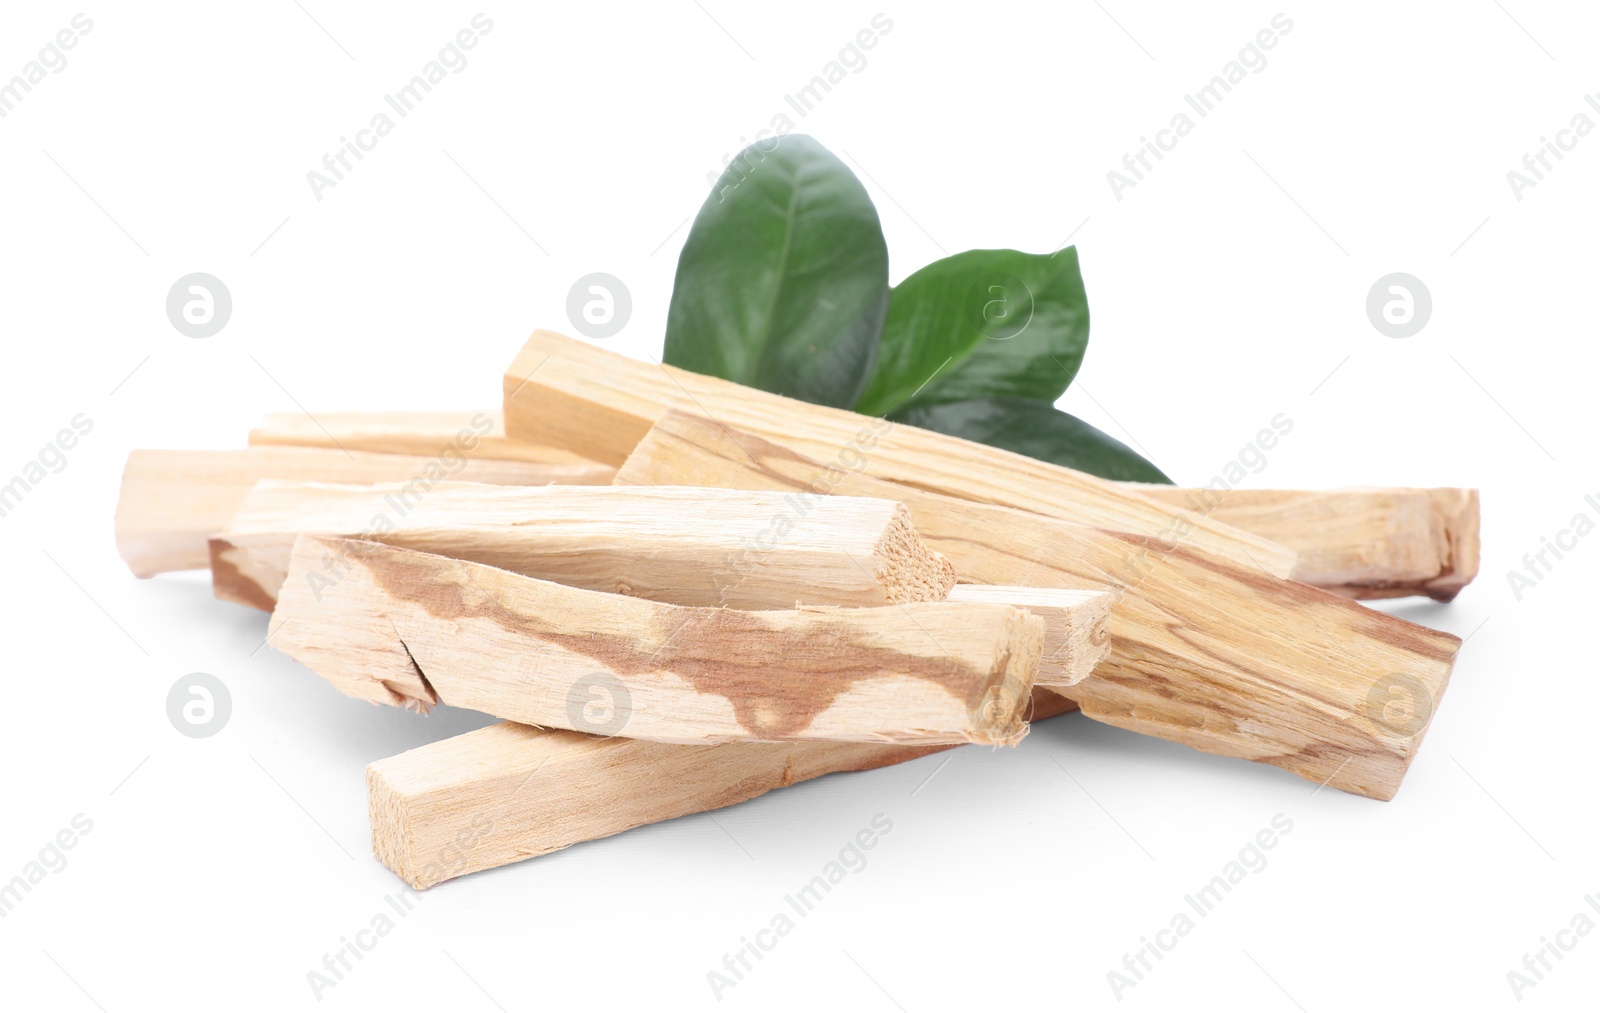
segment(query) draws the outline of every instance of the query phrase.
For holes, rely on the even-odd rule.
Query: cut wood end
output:
[[[1083,681],[1111,652],[1110,616],[1115,594],[1096,591],[972,584],[956,584],[947,600],[962,602],[981,602],[1017,606],[1039,616],[1044,623],[1043,651],[1035,683],[1045,688],[1066,688]]]
[[[174,520],[174,513],[182,514],[190,490],[181,487],[182,480],[168,464],[171,455],[159,451],[135,450],[129,453],[122,475],[114,522],[115,542],[119,555],[137,578],[146,579],[174,570],[200,568],[206,565],[205,548],[182,523]]]
[[[1480,572],[1480,495],[1478,489],[1449,487],[1407,490],[1353,490],[1329,495],[1392,497],[1407,495],[1422,502],[1416,524],[1420,530],[1409,538],[1396,536],[1397,549],[1409,549],[1427,559],[1426,568],[1406,579],[1366,579],[1357,566],[1341,579],[1318,579],[1317,584],[1344,596],[1362,601],[1424,595],[1442,603],[1450,603]]]
[[[1363,715],[1379,741],[1392,744],[1397,758],[1395,762],[1380,765],[1358,788],[1347,787],[1334,781],[1332,785],[1387,802],[1397,794],[1406,773],[1415,759],[1443,701],[1463,640],[1456,635],[1420,627],[1430,634],[1439,651],[1431,665],[1419,655],[1410,672],[1393,672],[1379,678],[1371,688],[1363,707]]]
[[[1451,602],[1460,591],[1478,575],[1480,563],[1480,495],[1478,489],[1431,489],[1429,493],[1442,526],[1448,548],[1447,563],[1439,576],[1425,586],[1425,592],[1441,602]]]
[[[426,889],[441,880],[422,875],[413,859],[414,845],[406,800],[389,782],[384,773],[385,760],[368,765],[365,774],[369,804],[369,821],[374,856],[416,890]]]
[[[361,562],[366,553],[384,548],[376,543],[303,535],[297,538],[292,552],[288,577],[280,590],[266,639],[274,648],[320,673],[348,696],[376,703],[407,707],[423,713],[441,701],[395,629],[381,612],[382,594]],[[352,599],[366,602],[381,622],[351,623],[347,603]]]
[[[366,770],[373,855],[412,887],[421,890],[468,873],[517,862],[647,822],[730,803],[719,798],[718,772],[738,770],[739,764],[704,748],[667,746],[544,729],[507,722],[437,741],[370,763]],[[705,768],[701,790],[710,796],[705,806],[673,808],[673,797],[696,792],[695,768]],[[755,768],[777,746],[735,747],[749,749]],[[824,751],[838,744],[820,743]]]
[[[1045,623],[1040,617],[1023,609],[1007,607],[1005,647],[991,674],[992,680],[973,709],[973,730],[968,741],[986,745],[1016,745],[1027,735],[1029,728],[1028,718],[1032,707],[1034,681],[1040,666],[1044,639]]]
[[[1123,484],[1149,498],[1203,512],[1217,520],[1288,545],[1300,554],[1293,578],[1353,599],[1379,599],[1421,595],[1448,602],[1478,574],[1478,490],[1455,488],[1359,488],[1324,490],[1187,489],[1141,484]]]
[[[875,548],[873,578],[882,585],[891,603],[945,599],[956,584],[956,571],[954,565],[940,553],[928,547],[914,529],[909,510],[904,504],[895,503],[892,521]]]

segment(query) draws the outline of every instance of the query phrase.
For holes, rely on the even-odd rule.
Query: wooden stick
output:
[[[305,412],[267,415],[248,435],[251,446],[302,446],[418,456],[433,456],[453,442],[470,443],[462,452],[470,459],[520,461],[525,463],[583,465],[596,469],[604,467],[569,451],[506,438],[500,410],[447,412],[350,412],[318,413],[314,418]]]
[[[451,878],[528,859],[655,822],[717,809],[829,773],[868,770],[912,760],[953,746],[875,745],[843,742],[737,743],[709,746],[674,745],[537,728],[508,722],[445,739],[373,763],[366,768],[374,855],[414,888],[421,890]],[[1035,690],[1034,721],[1072,708],[1073,704],[1043,690]]]
[[[216,597],[270,610],[286,575],[295,536],[302,533],[359,538],[455,557],[571,586],[630,595],[670,604],[751,609],[794,607],[799,604],[880,605],[945,598],[955,582],[952,564],[920,542],[903,505],[884,500],[722,490],[570,486],[532,488],[445,482],[419,497],[407,497],[399,485],[345,486],[312,483],[260,482],[210,544]]]
[[[1368,599],[1421,595],[1448,602],[1477,575],[1478,501],[1476,489],[1350,489],[1325,491],[1233,490],[1122,483],[1128,490],[1172,507],[1186,509],[1282,545],[1299,554],[1291,577],[1351,598]],[[320,414],[314,419],[304,413],[269,414],[250,435],[251,443],[330,447],[391,453],[428,454],[459,431],[486,432],[469,457],[547,463],[583,463],[587,460],[568,451],[506,438],[499,410],[456,412],[353,412]]]
[[[1424,595],[1447,603],[1477,575],[1479,547],[1479,493],[1473,489],[1351,489],[1319,491],[1184,489],[1143,484],[1128,484],[1149,498],[1209,515],[1213,519],[1285,545],[1298,553],[1294,578],[1352,598],[1366,599]]]
[[[684,607],[568,587],[474,563],[367,542],[301,535],[269,631],[269,642],[358,699],[426,708],[439,701],[527,724],[690,744],[745,740],[835,739],[873,742],[1014,744],[1026,734],[1026,707],[1042,649],[1043,620],[1009,605],[921,602],[873,608],[820,607],[776,612]]]
[[[1478,575],[1480,564],[1480,506],[1478,489],[1433,488],[1427,490],[1433,502],[1434,516],[1450,548],[1445,558],[1449,561],[1441,569],[1439,576],[1425,584],[1422,592],[1440,601],[1449,602]]]
[[[458,452],[438,451],[430,458],[306,448],[260,447],[233,451],[183,451],[137,450],[129,454],[116,515],[116,537],[119,552],[136,576],[149,577],[167,571],[205,568],[210,562],[208,538],[223,528],[255,482],[266,479],[360,483],[405,482],[409,494],[421,494],[447,478],[485,483],[531,486],[555,482],[603,484],[609,482],[613,470],[593,465],[546,464],[464,459]]]
[[[676,411],[661,420],[619,472],[618,483],[687,484],[753,489],[829,489],[837,493],[896,498],[908,505],[919,534],[954,563],[960,579],[967,582],[1103,590],[1118,596],[1111,614],[1112,654],[1071,693],[1090,718],[1217,753],[1280,766],[1312,781],[1383,800],[1395,794],[1446,686],[1460,639],[1371,610],[1327,592],[1159,542],[1072,524],[829,469],[779,445]]]
[[[633,359],[546,331],[536,331],[505,375],[505,427],[510,438],[563,448],[612,465],[620,464],[666,410],[676,408],[709,416],[721,424],[780,442],[823,464],[966,499],[1015,507],[1070,521],[1173,541],[1280,576],[1288,576],[1295,562],[1292,550],[1183,509],[1160,504],[1117,483],[965,440],[836,409],[808,404],[710,377]]]
[[[969,584],[956,584],[946,600],[954,602],[982,602],[1015,606],[1033,613],[1044,621],[1043,653],[1034,685],[1062,690],[1089,678],[1095,667],[1110,654],[1109,618],[1114,596],[1105,592],[1048,588]]]

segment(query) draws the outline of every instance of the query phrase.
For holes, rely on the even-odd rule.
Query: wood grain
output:
[[[303,446],[428,457],[437,455],[445,446],[458,445],[467,458],[543,464],[582,465],[593,473],[594,481],[582,484],[600,484],[608,480],[612,469],[566,450],[506,438],[500,410],[397,412],[319,412],[315,417],[303,412],[266,415],[248,435],[251,446]]]
[[[905,506],[891,501],[728,490],[575,486],[518,487],[446,482],[415,498],[393,485],[356,486],[268,481],[256,485],[210,544],[216,597],[270,610],[285,577],[297,534],[358,538],[463,559],[562,584],[681,605],[768,609],[810,604],[873,606],[945,598],[955,582],[953,566],[917,537]]]
[[[1023,587],[958,583],[949,593],[947,600],[955,602],[985,602],[1023,608],[1044,620],[1043,650],[1035,685],[1064,691],[1089,677],[1093,671],[1110,653],[1110,613],[1114,598],[1110,593],[1047,587]]]
[[[622,484],[687,484],[752,489],[794,489],[897,498],[908,506],[921,537],[953,562],[963,582],[1102,590],[1117,596],[1111,612],[1112,655],[1069,692],[1090,718],[1211,752],[1276,765],[1317,783],[1384,800],[1395,795],[1447,684],[1460,639],[1371,610],[1319,589],[1152,540],[964,500],[823,466],[785,447],[696,416],[675,411],[663,417],[617,474]],[[1413,720],[1392,719],[1397,691],[1416,709]]]
[[[1118,483],[954,437],[795,400],[659,364],[634,360],[549,331],[536,331],[504,376],[504,421],[509,437],[564,449],[613,465],[620,465],[663,413],[674,408],[706,415],[718,423],[779,442],[823,464],[962,498],[1024,509],[1065,520],[1174,541],[1284,577],[1293,571],[1295,553],[1277,544],[1187,510],[1159,503]]]
[[[1479,499],[1477,490],[1449,488],[1427,489],[1390,488],[1317,491],[1184,489],[1131,483],[1130,488],[1170,505],[1191,509],[1296,550],[1298,557],[1293,578],[1351,598],[1368,599],[1423,595],[1448,603],[1477,575],[1479,554]]]
[[[255,483],[264,479],[357,483],[394,482],[406,484],[411,495],[448,479],[525,486],[578,482],[609,482],[612,471],[591,466],[463,459],[460,455],[422,457],[297,447],[257,447],[228,451],[136,450],[129,454],[116,513],[116,539],[119,552],[136,576],[147,577],[169,571],[206,568],[210,562],[208,539],[223,528]]]
[[[442,740],[370,764],[366,774],[374,855],[414,888],[422,889],[461,875],[514,863],[641,826],[739,803],[776,789],[831,773],[868,770],[909,761],[953,746],[878,745],[846,742],[736,743],[709,746],[675,745],[538,728],[507,722]],[[1034,690],[1033,720],[1075,709],[1071,702],[1043,690]]]
[[[1421,595],[1448,602],[1477,575],[1478,535],[1478,491],[1469,489],[1345,489],[1320,491],[1181,488],[1140,483],[1122,483],[1135,494],[1199,514],[1281,545],[1299,554],[1291,576],[1348,597],[1366,599]],[[484,431],[470,457],[546,463],[595,463],[568,451],[505,437],[500,410],[451,412],[323,412],[314,419],[304,413],[269,414],[250,435],[251,443],[327,447],[401,454],[430,454],[458,433]]]
[[[832,739],[873,742],[1014,744],[1026,734],[1026,709],[1042,651],[1043,620],[1011,605],[923,602],[868,608],[828,607],[757,611],[677,606],[560,585],[474,563],[368,542],[303,535],[297,541],[267,641],[356,698],[423,708],[441,702],[528,724],[686,744],[749,740]]]

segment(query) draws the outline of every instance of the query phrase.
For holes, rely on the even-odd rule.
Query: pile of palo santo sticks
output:
[[[505,376],[503,411],[269,416],[240,451],[135,451],[127,465],[116,521],[119,551],[137,576],[210,567],[217,597],[272,612],[268,642],[354,697],[424,710],[439,703],[481,710],[506,722],[373,762],[366,771],[375,855],[416,888],[676,816],[714,809],[823,773],[883,767],[967,742],[1012,746],[1039,720],[1077,707],[1089,718],[1215,753],[1276,765],[1317,783],[1382,800],[1394,796],[1444,691],[1460,641],[1350,600],[1423,594],[1447,602],[1477,573],[1478,501],[1472,489],[1368,489],[1315,492],[1190,490],[1112,482],[974,443],[623,357],[549,332],[535,332]]]

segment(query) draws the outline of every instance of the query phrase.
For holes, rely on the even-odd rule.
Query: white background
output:
[[[0,1006],[17,1009],[463,1009],[683,1008],[925,1010],[964,1008],[1489,1009],[1518,1005],[1505,975],[1600,892],[1594,845],[1595,588],[1600,538],[1588,538],[1518,602],[1505,575],[1600,495],[1594,444],[1596,135],[1517,201],[1505,173],[1587,107],[1600,17],[1590,6],[1518,0],[1423,5],[1063,4],[741,6],[728,0],[486,7],[494,30],[345,180],[316,200],[305,176],[479,12],[474,6],[266,0],[250,5],[108,5],[57,72],[0,120],[0,314],[5,342],[0,481],[10,480],[78,412],[95,429],[1,524],[7,664],[0,881],[14,875],[79,812],[94,829],[0,924]],[[676,256],[714,168],[783,111],[851,163],[880,207],[895,281],[935,258],[972,247],[1079,248],[1094,316],[1090,355],[1062,406],[1134,443],[1182,483],[1204,483],[1279,411],[1296,423],[1250,486],[1473,485],[1484,491],[1484,574],[1450,607],[1408,600],[1391,611],[1471,638],[1405,788],[1387,805],[1070,717],[1044,722],[1013,752],[970,748],[869,774],[838,776],[437,887],[320,1003],[305,978],[402,885],[369,855],[363,768],[368,762],[490,721],[445,709],[426,719],[349,700],[263,643],[265,616],[213,600],[200,574],[136,582],[114,554],[111,522],[121,464],[133,447],[234,447],[267,411],[495,407],[501,372],[536,325],[566,330],[566,291],[581,274],[614,273],[632,290],[634,317],[610,347],[658,356]],[[879,812],[894,822],[866,868],[847,879],[719,1004],[705,976]],[[1142,183],[1115,199],[1105,176],[1282,9],[1294,30]],[[1252,876],[1119,1002],[1105,976],[1280,812],[1294,825]],[[215,338],[181,337],[163,312],[168,287],[193,270],[218,275],[233,293],[233,319]],[[233,719],[214,739],[183,738],[165,716],[168,687],[199,670],[231,688]],[[1422,333],[1394,341],[1367,322],[1367,289],[1394,270],[1421,277],[1435,305]],[[19,71],[79,9],[37,2],[0,14],[0,80]],[[803,119],[784,103],[882,10],[894,22],[868,59]],[[1568,1010],[1600,989],[1600,938],[1589,936],[1521,1004]]]

